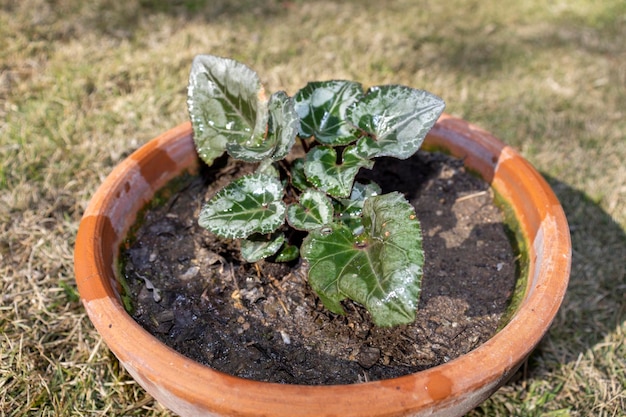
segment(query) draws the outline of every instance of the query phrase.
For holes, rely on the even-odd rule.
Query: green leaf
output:
[[[231,142],[227,143],[226,148],[229,154],[234,158],[249,162],[257,162],[268,158],[275,161],[282,159],[287,155],[295,142],[295,138],[298,132],[299,120],[292,101],[284,92],[278,92],[271,96],[269,104],[269,123],[267,135],[263,141],[254,141],[250,140],[241,142]]]
[[[349,199],[338,199],[335,205],[335,211],[337,214],[340,221],[351,229],[355,235],[361,234],[364,230],[361,218],[364,203],[366,199],[375,196],[380,195],[382,191],[379,185],[373,182],[366,184],[355,182],[350,195]]]
[[[312,189],[308,189],[300,195],[298,203],[291,204],[287,210],[287,220],[292,227],[299,230],[313,230],[321,227],[333,221],[333,208],[332,203],[328,197],[322,192]]]
[[[326,146],[317,146],[307,154],[304,165],[304,171],[309,182],[316,187],[335,197],[346,197],[350,195],[355,177],[361,167],[370,168],[373,166],[373,162],[369,160],[361,158],[357,152],[354,146],[349,146],[343,151],[341,163],[337,163],[337,154],[334,148]]]
[[[299,248],[296,246],[288,244],[284,244],[286,245],[280,251],[277,255],[275,259],[276,262],[289,262],[294,260],[299,257]]]
[[[194,132],[194,140],[200,157],[209,165],[224,152],[229,143],[247,143],[252,146],[263,142],[265,136],[268,120],[267,100],[265,99],[263,87],[256,73],[246,66],[236,61],[209,55],[198,55],[193,59],[188,88],[188,108]]]
[[[367,198],[379,195],[382,193],[381,187],[377,183],[372,182],[365,184],[359,182],[355,182],[348,199],[338,199],[347,211],[353,211],[358,210],[360,215],[364,202]]]
[[[284,242],[285,238],[283,233],[274,233],[270,235],[254,234],[240,241],[242,257],[248,262],[255,262],[273,255],[280,249]]]
[[[311,185],[307,179],[304,170],[304,158],[297,158],[292,162],[291,167],[290,173],[291,179],[291,184],[295,187],[301,191],[308,189]]]
[[[221,190],[202,208],[199,218],[199,224],[219,236],[226,238],[245,238],[254,233],[264,234],[273,232],[284,223],[285,218],[286,206],[282,200],[284,189],[279,179],[271,175],[256,173],[238,179]]]
[[[445,104],[442,99],[428,92],[398,85],[389,85],[371,88],[363,99],[347,109],[346,114],[349,121],[369,135],[360,139],[357,144],[359,154],[366,158],[371,158],[383,156],[391,156],[401,159],[405,159],[411,156],[418,150],[427,134],[433,126],[445,108]]]
[[[269,106],[270,117],[269,122],[268,140],[275,144],[273,153],[271,157],[274,161],[282,160],[290,151],[295,142],[295,138],[298,132],[300,121],[293,101],[286,93],[281,91],[276,93],[271,96]]]
[[[413,208],[400,193],[394,193],[368,198],[363,206],[363,220],[364,232],[356,237],[346,225],[338,223],[310,232],[302,244],[302,256],[309,261],[309,283],[329,310],[339,314],[343,313],[341,301],[348,298],[364,305],[369,311],[375,324],[386,327],[414,321],[420,293],[423,263],[421,230]]]
[[[311,82],[298,91],[294,97],[296,110],[301,120],[300,131],[300,136],[306,138],[313,136],[321,143],[334,146],[348,144],[356,140],[354,127],[347,123],[345,115],[346,109],[364,95],[361,84],[355,82],[335,80],[337,81]]]

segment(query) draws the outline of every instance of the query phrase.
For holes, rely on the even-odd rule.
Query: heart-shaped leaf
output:
[[[287,210],[287,219],[290,225],[296,229],[301,230],[314,230],[332,222],[333,218],[333,208],[332,203],[328,197],[322,192],[312,189],[308,189],[300,195],[298,203],[291,204]]]
[[[202,209],[199,218],[199,224],[219,236],[226,238],[245,238],[254,233],[268,234],[274,231],[284,223],[285,218],[286,206],[282,200],[284,191],[280,180],[274,176],[260,173],[255,173],[238,179],[221,190],[214,196],[209,201]]]
[[[194,140],[200,157],[209,165],[224,152],[228,143],[248,143],[253,146],[264,141],[268,120],[268,110],[263,87],[256,73],[246,66],[234,60],[208,55],[199,55],[194,58],[189,78],[188,91],[188,108],[194,132]]]
[[[309,261],[309,282],[328,309],[339,314],[343,313],[341,301],[348,298],[364,305],[369,311],[375,324],[385,326],[414,322],[421,286],[423,261],[421,230],[413,208],[400,193],[394,193],[371,197],[365,200],[363,211],[364,232],[356,237],[346,225],[338,223],[310,232],[302,244],[302,256]]]
[[[360,154],[366,158],[371,158],[383,156],[391,156],[401,159],[405,159],[411,156],[418,150],[427,134],[433,126],[445,108],[445,104],[442,99],[428,92],[398,85],[389,85],[385,86],[374,87],[369,90],[364,98],[347,109],[346,114],[349,121],[369,135],[360,139],[357,145]]]
[[[311,82],[297,92],[294,98],[296,110],[301,120],[300,131],[300,136],[306,138],[313,136],[321,143],[334,146],[348,144],[356,140],[354,127],[346,121],[345,113],[347,108],[363,96],[361,84],[349,81],[333,80],[335,81]]]
[[[304,165],[304,171],[308,181],[316,187],[335,197],[346,197],[350,195],[355,177],[361,167],[370,168],[373,166],[373,162],[369,160],[361,158],[356,151],[355,146],[349,146],[343,151],[341,163],[337,163],[337,154],[334,148],[327,146],[319,146],[309,151],[306,157]]]
[[[248,262],[252,263],[273,255],[280,249],[284,242],[285,238],[283,233],[274,233],[270,235],[253,234],[246,239],[242,239],[240,242],[241,256]]]

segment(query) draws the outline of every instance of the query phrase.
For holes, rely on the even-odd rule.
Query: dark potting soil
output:
[[[495,333],[509,304],[516,282],[516,261],[500,209],[493,204],[493,193],[484,181],[466,172],[462,162],[439,153],[420,152],[408,160],[378,159],[374,170],[364,172],[364,177],[374,178],[384,191],[401,191],[415,207],[422,226],[426,264],[416,322],[388,329],[375,327],[364,307],[349,301],[344,303],[346,316],[336,315],[325,309],[306,281],[306,265],[263,262],[248,264],[241,261],[236,242],[222,242],[196,224],[200,208],[211,195],[250,168],[224,160],[185,182],[180,191],[161,198],[165,203],[148,209],[122,253],[123,270],[130,292],[134,319],[164,343],[190,358],[220,371],[249,379],[297,384],[347,384],[401,376],[444,363],[470,351],[486,341]]]

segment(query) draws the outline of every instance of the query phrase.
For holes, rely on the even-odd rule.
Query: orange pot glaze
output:
[[[549,186],[537,171],[515,151],[487,132],[457,118],[444,114],[426,138],[425,147],[443,149],[463,160],[466,166],[482,175],[511,208],[519,224],[528,258],[527,287],[518,308],[506,326],[489,340],[471,352],[440,366],[399,378],[353,385],[306,386],[256,382],[224,374],[199,364],[179,354],[157,340],[135,322],[124,310],[116,276],[119,247],[137,214],[159,189],[182,172],[197,169],[199,163],[195,151],[190,123],[183,124],[154,139],[131,155],[113,170],[95,194],[80,224],[75,247],[75,271],[79,292],[88,315],[105,342],[136,381],[163,405],[182,416],[371,416],[460,416],[475,407],[494,392],[514,373],[547,331],[564,297],[570,272],[571,246],[568,227],[562,208]]]

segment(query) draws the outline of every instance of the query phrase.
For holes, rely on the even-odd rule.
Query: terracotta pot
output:
[[[460,416],[483,401],[513,374],[547,331],[560,305],[567,287],[570,269],[571,247],[568,227],[562,208],[545,180],[515,151],[488,133],[460,119],[444,114],[426,139],[426,148],[446,149],[453,155],[463,159],[468,168],[479,173],[512,208],[524,237],[528,257],[527,286],[518,308],[507,325],[489,340],[471,352],[440,366],[399,378],[353,385],[317,386],[284,385],[247,380],[214,371],[183,356],[161,343],[136,323],[124,310],[116,277],[118,249],[137,213],[151,198],[156,191],[181,172],[198,167],[190,123],[185,123],[152,140],[117,166],[95,194],[81,221],[75,246],[75,272],[79,290],[88,315],[108,346],[136,381],[163,405],[182,416],[433,416]]]

